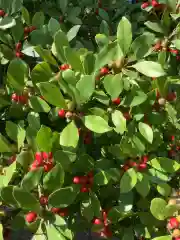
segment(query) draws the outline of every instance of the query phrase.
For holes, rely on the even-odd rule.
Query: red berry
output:
[[[98,15],[99,14],[99,10],[98,7],[95,11],[95,14]]]
[[[51,152],[48,153],[48,158],[51,159],[53,158],[53,153]]]
[[[148,7],[149,6],[149,2],[144,2],[141,6],[142,9],[144,9]]]
[[[23,104],[26,104],[28,101],[28,97],[24,95],[20,95],[19,98],[19,102]]]
[[[125,112],[124,114],[123,112],[124,119],[125,117],[127,121],[131,119],[131,116],[129,112]]]
[[[129,168],[129,166],[127,165],[125,165],[121,168],[125,171],[127,171]]]
[[[52,213],[57,214],[59,212],[60,208],[51,208],[51,212],[54,212]]]
[[[98,225],[102,224],[102,223],[101,219],[96,218],[96,219],[93,220],[93,224]]]
[[[54,164],[52,163],[48,163],[44,164],[44,170],[45,172],[49,172],[54,166]]]
[[[34,222],[37,218],[37,214],[34,212],[30,212],[25,216],[27,217],[25,217],[27,222],[30,223]]]
[[[73,183],[78,184],[80,184],[80,177],[77,176],[73,178]]]
[[[141,162],[143,163],[147,163],[149,159],[150,158],[146,155],[141,157]]]
[[[25,27],[24,29],[24,33],[27,34],[31,33],[30,32],[30,28],[29,27]]]
[[[45,160],[49,158],[49,154],[46,152],[42,152],[43,159]]]
[[[36,159],[38,163],[42,163],[43,159],[43,156],[41,152],[36,152],[35,155],[35,159]]]
[[[48,203],[48,197],[44,196],[41,196],[39,200],[41,205],[47,205]]]
[[[89,189],[88,188],[83,186],[82,188],[81,186],[80,192],[89,192]]]
[[[170,52],[174,54],[177,55],[179,52],[177,49],[169,49],[169,53]]]
[[[152,0],[152,6],[155,7],[159,6],[159,4],[156,0]]]
[[[22,47],[22,43],[20,42],[19,41],[16,45],[16,50],[18,53],[19,49],[20,51]]]
[[[172,217],[169,221],[169,223],[171,227],[171,229],[178,228],[179,227],[179,223],[177,219],[174,217]]]
[[[25,55],[21,52],[16,52],[16,56],[17,58],[21,58]]]
[[[131,167],[136,167],[137,165],[137,163],[131,160],[129,162],[128,160],[128,165]]]
[[[169,93],[166,99],[168,101],[174,101],[176,98],[176,93],[174,92],[170,92],[172,93]]]
[[[176,152],[172,149],[168,151],[168,155],[169,157],[173,157],[176,156]]]
[[[121,101],[121,99],[119,97],[113,100],[112,101],[115,105],[119,105]]]
[[[174,141],[175,140],[175,136],[173,135],[170,137],[171,141]]]
[[[68,214],[68,209],[66,208],[62,209],[59,209],[58,214],[59,215],[63,217],[67,216]]]
[[[16,102],[20,101],[19,100],[19,96],[15,93],[13,95],[12,93],[11,99]]]
[[[65,115],[66,113],[64,109],[62,109],[58,111],[58,116],[61,118],[65,118]]]
[[[4,17],[5,14],[4,10],[1,9],[0,12],[0,17]]]
[[[141,171],[145,170],[147,168],[147,164],[145,163],[140,163],[138,166],[138,170]]]
[[[157,90],[156,93],[156,99],[159,99],[161,96],[160,92]]]
[[[72,67],[68,64],[63,64],[58,68],[63,71],[71,68]]]
[[[41,162],[40,164],[39,162],[35,160],[31,165],[30,167],[30,171],[36,170],[37,168],[41,166]]]
[[[35,26],[31,26],[29,29],[30,33],[31,32],[37,29]]]
[[[107,75],[109,73],[109,69],[106,67],[102,67],[104,68],[101,68],[100,72],[101,76]]]
[[[175,240],[180,240],[180,237],[176,237]]]

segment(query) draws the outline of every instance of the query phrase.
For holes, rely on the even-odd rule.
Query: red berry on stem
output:
[[[140,163],[138,166],[138,170],[141,171],[145,170],[147,168],[147,164],[145,163]]]
[[[119,105],[121,101],[121,100],[118,96],[118,98],[112,100],[112,101],[115,105]]]
[[[121,168],[125,171],[127,171],[130,167],[127,165],[125,165]]]
[[[28,100],[28,97],[24,95],[20,95],[19,98],[19,102],[23,104],[27,104]]]
[[[59,212],[60,208],[51,208],[51,212],[54,212],[52,213],[57,214]]]
[[[68,214],[68,208],[63,208],[65,209],[59,209],[58,214],[59,215],[63,217],[67,216]]]
[[[53,153],[51,152],[48,153],[48,158],[51,159],[53,158]]]
[[[98,225],[102,224],[102,223],[101,219],[97,218],[93,220],[93,224]]]
[[[29,32],[31,32],[37,29],[35,26],[31,26],[29,29]]]
[[[68,64],[63,64],[58,68],[63,71],[71,68],[72,67]]]
[[[80,178],[81,177],[77,176],[73,178],[73,183],[78,184],[80,184]]]
[[[152,0],[152,3],[151,3],[153,7],[155,7],[159,6],[159,4],[156,0]]]
[[[89,189],[86,187],[82,186],[80,190],[80,192],[89,192]]]
[[[1,9],[0,12],[0,17],[4,17],[5,13],[5,11]]]
[[[48,197],[46,196],[41,196],[39,200],[41,205],[47,205],[48,203]]]
[[[48,163],[44,164],[44,170],[45,172],[49,172],[54,166],[54,164],[52,163]]]
[[[141,157],[141,162],[143,163],[147,163],[149,159],[150,158],[146,155],[145,155]]]
[[[174,54],[177,55],[179,52],[177,49],[169,49],[169,53],[170,52]]]
[[[20,101],[19,100],[19,96],[15,93],[13,95],[12,93],[11,99],[16,102]]]
[[[176,93],[174,92],[170,92],[172,93],[169,93],[166,99],[168,101],[174,101],[176,98]]]
[[[19,49],[20,51],[22,47],[22,43],[20,42],[19,41],[16,45],[16,50],[18,53]]]
[[[148,7],[149,6],[149,2],[144,2],[141,6],[142,9],[144,9]]]
[[[109,73],[109,69],[106,67],[102,67],[104,68],[101,68],[100,72],[101,76],[107,75]]]
[[[37,218],[37,214],[34,212],[29,212],[26,216],[25,218],[28,223],[30,223],[34,222]]]
[[[17,58],[21,58],[22,56],[21,52],[16,52],[16,56]]]
[[[62,109],[58,111],[58,116],[61,118],[65,118],[65,115],[66,113],[64,109]]]
[[[174,217],[172,217],[169,221],[169,223],[172,229],[174,228],[178,228],[179,227],[179,223],[177,219]]]
[[[49,158],[49,154],[46,152],[42,152],[42,155],[44,160]]]
[[[131,119],[131,116],[129,112],[125,112],[124,114],[123,112],[124,119],[125,117],[127,121]]]
[[[43,159],[43,157],[42,152],[36,152],[35,155],[35,159],[36,159],[38,163],[42,163]]]
[[[31,33],[30,32],[30,28],[29,27],[25,27],[24,29],[24,33],[27,34]]]

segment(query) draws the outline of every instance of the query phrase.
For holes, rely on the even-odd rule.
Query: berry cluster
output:
[[[145,155],[140,158],[138,163],[132,160],[128,160],[122,168],[124,171],[127,171],[128,169],[133,167],[136,168],[137,171],[142,171],[146,169],[147,167],[147,163],[149,159],[150,158],[146,155]]]
[[[158,8],[156,7],[160,8],[158,7],[164,7],[164,4],[160,4],[157,0],[153,0],[145,2],[141,5],[142,10],[143,9],[146,9],[147,7],[152,6],[154,8]]]
[[[60,109],[58,112],[58,116],[63,119],[64,118],[71,119],[73,117],[73,113],[69,111],[66,112],[64,109]]]
[[[109,226],[107,215],[107,211],[103,210],[102,211],[102,219],[104,220],[99,219],[101,218],[96,218],[93,220],[93,224],[95,225],[99,225],[101,226],[102,224],[103,228],[99,233],[100,237],[112,237],[112,233]]]
[[[30,171],[32,171],[38,168],[39,167],[43,167],[45,172],[48,172],[54,167],[53,158],[52,152],[46,153],[48,152],[36,152],[35,156],[35,160],[33,162],[30,167]]]
[[[168,152],[168,156],[171,158],[174,158],[179,150],[180,150],[180,147],[179,142],[176,142],[176,139],[174,135],[170,136],[170,138],[171,144],[170,142],[169,147],[170,148]]]
[[[59,66],[59,70],[64,71],[70,69],[71,69],[71,65],[67,64],[61,64],[63,65]]]
[[[173,217],[169,219],[167,226],[168,231],[170,231],[170,234],[171,232],[173,238],[171,239],[176,240],[180,240],[180,229],[179,231],[180,223],[180,216],[176,216],[178,217]]]
[[[29,35],[30,33],[37,29],[35,26],[31,26],[29,27],[25,27],[24,30],[24,38],[26,39]]]
[[[14,102],[23,104],[27,104],[28,100],[28,96],[26,95],[19,95],[15,93],[13,93],[11,97],[11,100]]]
[[[86,175],[88,176],[75,176],[73,179],[73,183],[76,184],[80,184],[81,186],[81,190],[79,191],[84,192],[89,192],[90,188],[91,189],[93,182],[93,174],[94,173],[90,172]]]
[[[21,58],[25,55],[21,52],[22,47],[22,43],[20,42],[19,41],[16,45],[16,49],[15,47],[16,52],[16,56],[17,58]]]

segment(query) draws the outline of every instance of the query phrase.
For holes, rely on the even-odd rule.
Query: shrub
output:
[[[89,229],[104,238],[116,237],[120,239],[146,239],[161,240],[180,239],[178,204],[179,174],[180,125],[179,120],[180,76],[180,48],[179,1],[169,0],[150,1],[131,4],[127,2],[105,1],[71,1],[63,0],[41,3],[41,1],[24,1],[23,6],[21,0],[0,1],[0,41],[1,71],[0,116],[1,188],[0,194],[2,205],[9,208],[10,212],[2,211],[2,223],[1,230],[5,238],[7,234],[7,226],[12,230],[27,228],[36,235],[43,234],[49,239],[73,239],[77,231]]]

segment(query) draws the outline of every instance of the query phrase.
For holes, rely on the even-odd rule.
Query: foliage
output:
[[[179,189],[180,151],[180,87],[180,36],[179,11],[180,1],[165,0],[130,3],[125,0],[120,1],[66,0],[47,1],[15,0],[0,0],[0,69],[1,73],[0,86],[0,145],[1,187],[0,191],[1,205],[9,208],[11,213],[2,211],[0,234],[6,238],[8,233],[7,226],[12,230],[27,228],[37,237],[44,235],[49,239],[71,240],[79,230],[90,230],[105,238],[116,237],[123,240],[140,239],[169,240],[173,236],[176,240],[180,239],[179,222],[180,222],[178,201],[175,197]],[[174,198],[169,197],[173,194]]]

